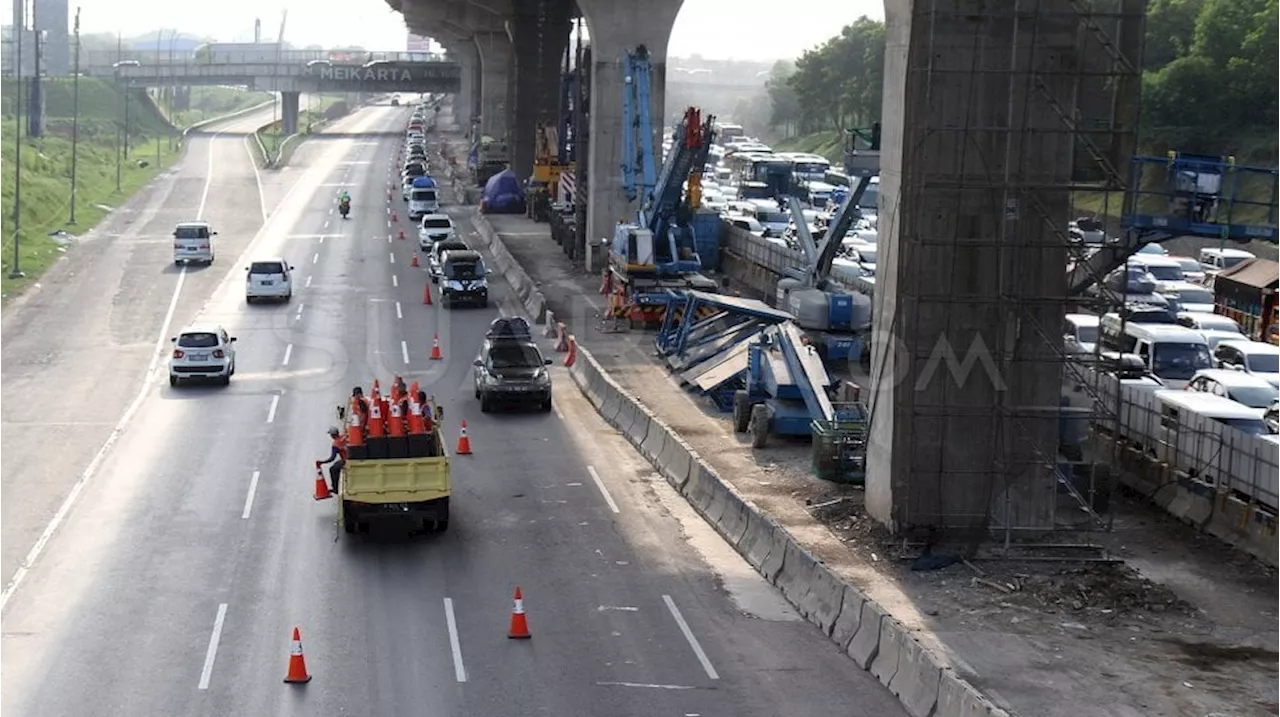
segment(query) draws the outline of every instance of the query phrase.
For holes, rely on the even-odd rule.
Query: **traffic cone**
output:
[[[394,223],[398,221],[397,215],[394,209],[391,213],[391,221]]]
[[[413,252],[410,266],[414,268],[420,267],[418,252]]]
[[[433,336],[433,343],[430,356],[430,360],[439,360],[443,359],[440,349],[438,337],[438,333]]]
[[[333,496],[324,477],[321,469],[317,466],[316,476],[313,496],[315,501],[325,500],[333,497]]]
[[[405,240],[405,234],[403,230],[398,231],[398,239],[402,241]]]
[[[510,628],[508,637],[512,639],[530,639],[531,637],[523,604],[522,590],[517,586],[515,590],[513,601],[514,601],[513,612],[511,618]]]
[[[464,418],[461,424],[460,433],[456,453],[458,455],[471,455],[472,453],[469,437],[467,433],[467,423]]]
[[[576,339],[571,335],[569,338],[569,349],[567,354],[563,363],[564,367],[572,367],[576,361],[577,349]]]
[[[287,675],[284,679],[284,683],[297,684],[304,684],[310,681],[311,677],[306,670],[299,628],[295,627],[293,631],[290,652],[290,656]]]
[[[426,305],[432,305],[433,303],[430,287],[431,285],[429,281],[424,285],[423,304]]]

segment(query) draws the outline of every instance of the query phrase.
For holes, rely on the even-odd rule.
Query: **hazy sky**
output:
[[[405,30],[401,16],[390,9],[383,0],[308,0],[304,2],[275,0],[90,0],[82,3],[81,31],[141,34],[162,27],[229,41],[252,40],[254,17],[262,19],[263,37],[275,37],[283,9],[290,9],[284,37],[293,44],[360,45],[370,49],[404,50]],[[840,28],[864,14],[879,19],[883,18],[883,0],[788,0],[782,13],[777,3],[760,0],[685,0],[670,42],[670,53],[679,57],[697,53],[709,58],[769,59],[794,56],[836,34]],[[2,2],[4,24],[12,23],[12,2]],[[78,0],[69,0],[73,13]]]

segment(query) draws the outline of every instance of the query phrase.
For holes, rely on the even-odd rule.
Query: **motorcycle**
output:
[[[350,204],[347,200],[339,203],[339,211],[343,219],[347,219],[350,211]]]

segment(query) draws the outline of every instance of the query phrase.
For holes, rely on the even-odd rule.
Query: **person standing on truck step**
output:
[[[329,432],[331,439],[331,455],[325,460],[316,462],[317,467],[330,463],[334,463],[329,470],[332,493],[338,494],[340,477],[342,471],[346,464],[348,455],[346,441],[338,427],[330,427]]]
[[[352,389],[352,398],[358,408],[360,415],[360,419],[362,428],[366,427],[368,423],[368,419],[370,410],[368,400],[364,397],[362,388],[357,386]]]

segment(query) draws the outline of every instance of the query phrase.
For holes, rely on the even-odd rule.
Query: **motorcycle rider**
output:
[[[339,198],[339,202],[340,210],[345,211],[349,211],[351,200],[350,194],[345,190],[343,190]]]

